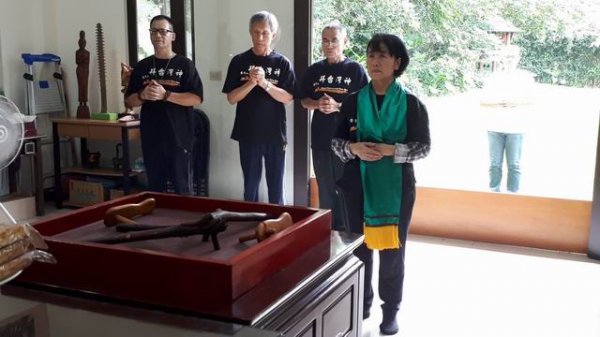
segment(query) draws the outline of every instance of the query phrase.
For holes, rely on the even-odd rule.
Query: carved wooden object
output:
[[[77,118],[90,118],[90,111],[87,105],[88,97],[88,90],[89,68],[90,55],[89,51],[85,49],[86,44],[85,33],[82,29],[79,34],[79,48],[76,52],[76,62],[77,66],[76,71],[78,87],[78,100],[79,104],[77,110]]]

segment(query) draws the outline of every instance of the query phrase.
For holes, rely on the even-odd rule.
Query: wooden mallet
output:
[[[277,233],[289,227],[293,224],[292,218],[288,212],[283,212],[278,218],[274,219],[265,220],[259,223],[256,228],[254,234],[247,235],[239,237],[239,242],[242,243],[255,239],[260,242]]]
[[[155,209],[156,202],[154,198],[149,198],[137,204],[125,204],[112,207],[107,210],[104,217],[104,223],[107,227],[111,227],[121,223],[132,224],[136,224],[136,222],[130,219],[134,217],[149,214]]]

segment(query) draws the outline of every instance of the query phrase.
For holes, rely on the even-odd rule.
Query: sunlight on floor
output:
[[[459,337],[485,337],[489,336],[524,337],[530,336],[599,337],[600,332],[600,262],[580,255],[545,251],[506,246],[426,237],[412,235],[407,246],[405,287],[403,303],[399,315],[400,332],[396,336]],[[375,302],[369,319],[364,321],[363,337],[379,336],[379,325],[381,318],[380,302]]]

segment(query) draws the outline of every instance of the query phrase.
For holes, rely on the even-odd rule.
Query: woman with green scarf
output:
[[[405,245],[415,199],[415,180],[412,162],[427,156],[430,149],[429,121],[426,108],[418,98],[405,90],[397,80],[409,64],[409,56],[403,41],[397,36],[389,34],[375,34],[367,45],[367,71],[372,81],[357,92],[348,96],[342,104],[340,124],[332,141],[332,149],[345,164],[344,176],[338,183],[338,193],[341,197],[344,210],[346,225],[351,231],[365,234],[364,242],[354,253],[365,265],[365,283],[363,319],[369,317],[374,294],[371,283],[373,267],[373,250],[379,250],[379,294],[382,301],[383,319],[379,329],[383,335],[392,335],[398,332],[397,315],[402,297]]]

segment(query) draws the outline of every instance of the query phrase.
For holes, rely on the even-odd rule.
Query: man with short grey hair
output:
[[[304,108],[313,111],[311,126],[311,142],[313,165],[318,185],[319,197],[319,208],[332,209],[332,228],[336,230],[344,230],[344,225],[335,191],[335,182],[342,176],[343,164],[331,149],[331,142],[337,123],[338,114],[344,98],[349,94],[358,90],[367,84],[367,77],[362,66],[344,55],[344,50],[348,40],[346,30],[338,21],[333,21],[324,27],[322,31],[321,42],[323,53],[326,58],[311,65],[304,76],[298,95]]]
[[[259,201],[259,188],[264,160],[269,203],[283,204],[283,181],[285,166],[285,152],[287,144],[286,116],[285,105],[292,101],[295,84],[295,76],[291,63],[286,57],[272,49],[274,40],[277,36],[279,29],[277,18],[271,12],[261,11],[254,14],[249,21],[252,48],[232,58],[222,92],[226,94],[230,104],[237,104],[235,120],[231,138],[238,141],[240,160],[244,178],[244,201]]]

